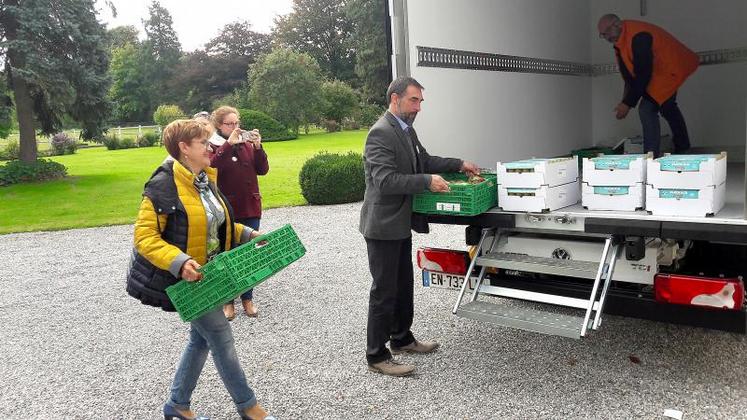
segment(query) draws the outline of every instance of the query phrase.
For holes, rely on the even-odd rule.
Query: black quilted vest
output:
[[[167,162],[157,168],[145,185],[143,196],[148,197],[151,201],[157,214],[168,214],[166,226],[161,235],[166,242],[178,247],[181,251],[186,253],[188,233],[188,218],[185,208],[178,196],[177,188],[174,179],[173,162]],[[127,275],[126,291],[129,295],[139,300],[144,304],[161,308],[166,311],[176,311],[165,290],[170,286],[180,281],[167,270],[160,269],[151,263],[133,247]],[[233,216],[231,208],[226,199],[211,181],[210,186],[213,193],[222,200],[228,211],[227,220],[233,233]],[[226,222],[219,229],[220,252],[225,251]]]

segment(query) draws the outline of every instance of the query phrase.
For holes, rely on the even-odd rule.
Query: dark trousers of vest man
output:
[[[412,259],[412,237],[400,240],[378,240],[366,238],[369,266],[373,281],[370,292],[367,331],[367,347],[366,356],[368,364],[374,364],[391,358],[391,353],[385,346],[389,340],[392,347],[402,347],[412,343],[415,339],[411,331],[414,311],[413,294],[414,285]]]

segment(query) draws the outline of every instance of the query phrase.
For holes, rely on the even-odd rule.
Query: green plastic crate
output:
[[[497,205],[497,195],[496,174],[484,173],[480,175],[486,180],[478,184],[450,184],[451,191],[447,193],[436,193],[428,191],[416,194],[413,199],[413,211],[426,214],[475,216]],[[469,177],[460,173],[440,174],[447,181],[467,181]]]
[[[305,254],[306,250],[291,226],[286,225],[281,228],[253,239],[249,242],[217,256],[201,268],[203,279],[198,282],[188,282],[183,280],[167,288],[166,292],[183,321],[190,321],[195,319],[254,287],[300,258]]]

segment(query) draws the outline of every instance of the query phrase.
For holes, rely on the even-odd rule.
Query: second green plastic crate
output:
[[[496,175],[489,173],[480,174],[485,180],[477,184],[454,184],[453,181],[467,181],[469,177],[460,173],[440,174],[446,181],[450,182],[450,193],[436,193],[428,191],[416,194],[413,199],[413,211],[426,214],[474,216],[480,214],[497,205],[497,194]]]
[[[165,290],[183,321],[192,321],[220,305],[229,301],[247,290],[256,286],[305,254],[305,248],[291,226],[286,225],[281,228],[253,239],[249,242],[217,256],[201,268],[203,279],[198,282],[188,282],[183,280]]]

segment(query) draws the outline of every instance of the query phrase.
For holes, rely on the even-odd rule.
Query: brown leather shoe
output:
[[[422,354],[426,353],[430,353],[434,351],[439,347],[439,343],[432,341],[426,341],[422,342],[417,340],[405,346],[398,348],[391,345],[391,353],[397,355],[395,354],[410,353],[418,353]]]
[[[416,370],[415,366],[401,363],[397,362],[392,359],[390,359],[377,363],[367,365],[369,371],[391,376],[400,377],[407,376],[413,374]]]
[[[228,321],[232,321],[235,317],[235,311],[233,302],[225,304],[224,303],[223,310],[224,314]]]
[[[244,311],[248,317],[257,317],[258,315],[258,310],[255,305],[254,305],[252,300],[242,300],[242,304]]]
[[[262,408],[258,403],[253,406],[245,409],[240,413],[242,420],[246,419],[247,420],[275,420],[275,418],[267,413],[267,411]]]

